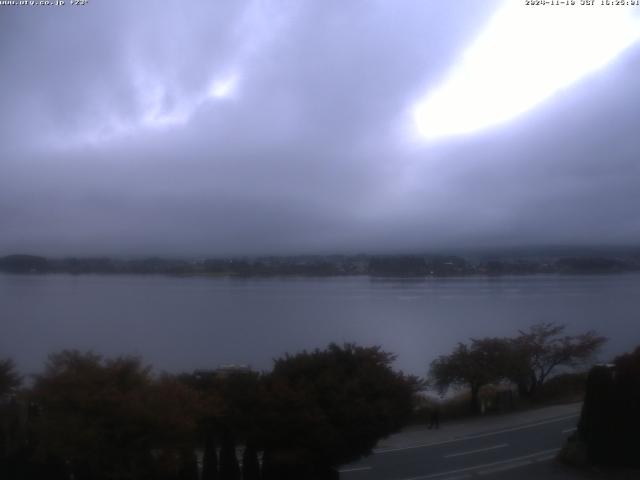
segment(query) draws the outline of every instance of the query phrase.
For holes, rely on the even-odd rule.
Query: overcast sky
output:
[[[136,1],[90,0],[85,7],[0,7],[0,254],[26,252],[54,255],[197,255],[380,252],[533,244],[639,244],[640,232],[640,41],[624,33],[638,26],[640,7],[626,7],[625,17],[583,17],[577,9],[569,17],[557,8],[500,15],[504,1],[351,0],[231,1]]]

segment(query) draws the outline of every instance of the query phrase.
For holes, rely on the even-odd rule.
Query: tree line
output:
[[[23,254],[0,257],[0,271],[11,273],[128,274],[195,275],[249,277],[278,276],[335,276],[368,275],[374,277],[434,277],[472,275],[514,275],[548,273],[583,274],[624,272],[640,270],[640,254],[613,257],[595,255],[546,258],[490,258],[482,260],[472,260],[453,255],[337,255],[281,256],[196,259],[189,260],[152,257],[133,259],[123,259],[104,257],[92,257],[80,258],[72,257],[55,259]]]
[[[512,337],[471,339],[470,343],[459,343],[450,354],[438,357],[430,364],[430,384],[444,393],[450,386],[460,386],[468,388],[470,392],[470,412],[480,413],[480,389],[486,385],[500,383],[510,383],[516,385],[519,397],[531,399],[535,397],[540,388],[555,372],[586,365],[606,342],[606,338],[592,331],[577,335],[564,335],[565,326],[552,323],[541,323],[531,326],[527,331],[519,331],[519,335]]]
[[[380,439],[402,428],[412,417],[421,391],[430,386],[441,392],[452,386],[469,388],[471,413],[479,412],[479,393],[483,386],[496,383],[514,384],[522,397],[534,398],[542,385],[557,372],[586,364],[606,340],[592,331],[577,335],[565,335],[563,326],[547,323],[532,326],[515,337],[474,339],[457,345],[450,354],[439,357],[431,363],[427,381],[392,369],[395,356],[377,347],[331,344],[326,348],[277,358],[270,373],[242,369],[216,369],[177,374],[157,374],[138,357],[107,358],[94,353],[66,350],[50,355],[41,373],[34,376],[27,387],[11,360],[0,361],[0,478],[11,480],[46,478],[54,480],[158,479],[163,480],[251,480],[324,479],[337,478],[336,467],[369,454]]]
[[[395,357],[377,347],[332,344],[327,349],[284,356],[276,360],[271,372],[238,371],[234,372],[201,371],[176,375],[154,375],[151,368],[135,357],[105,358],[90,352],[62,351],[50,356],[42,373],[34,376],[32,386],[21,388],[21,379],[11,361],[5,360],[0,365],[0,478],[9,480],[45,478],[53,480],[151,479],[174,480],[227,480],[336,478],[334,467],[369,453],[379,439],[401,428],[411,415],[416,394],[421,386],[419,379],[392,370],[391,365]]]

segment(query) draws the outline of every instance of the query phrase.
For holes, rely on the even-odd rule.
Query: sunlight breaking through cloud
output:
[[[507,121],[528,110],[585,76],[605,66],[640,38],[640,19],[633,8],[598,6],[528,7],[522,2],[508,1],[500,8],[477,39],[465,53],[444,82],[413,107],[413,118],[421,136],[429,139],[451,135],[468,133]]]
[[[219,99],[231,97],[234,93],[236,89],[238,82],[238,76],[235,74],[231,74],[227,76],[216,80],[211,84],[208,94],[209,98]]]
[[[54,141],[53,144],[59,148],[66,148],[81,145],[97,145],[110,140],[134,134],[143,129],[160,129],[184,126],[189,122],[196,112],[206,104],[228,100],[236,96],[240,75],[236,72],[221,76],[215,76],[208,88],[194,93],[184,94],[175,89],[169,88],[168,83],[139,71],[134,82],[138,95],[138,101],[140,105],[140,112],[138,116],[131,118],[120,118],[114,115],[105,116],[102,122],[94,122],[91,128],[84,132],[75,134],[72,141]]]

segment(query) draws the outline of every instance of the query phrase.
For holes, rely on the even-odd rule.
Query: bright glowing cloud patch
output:
[[[215,79],[210,85],[208,90],[203,93],[180,97],[167,108],[166,101],[167,92],[160,83],[148,88],[145,96],[147,108],[141,124],[151,127],[160,127],[186,124],[195,112],[204,104],[209,101],[226,99],[232,97],[236,92],[238,76],[235,72],[226,76]]]
[[[218,98],[216,99],[226,98],[232,96],[235,91],[237,84],[238,79],[236,74],[232,74],[228,76],[220,79],[215,80],[211,85],[208,94],[208,98]]]
[[[160,78],[154,77],[139,69],[134,82],[138,95],[138,101],[140,105],[140,114],[133,118],[123,119],[112,116],[104,118],[102,122],[94,122],[92,128],[82,134],[76,134],[71,142],[54,142],[60,147],[79,144],[98,144],[122,136],[134,133],[140,129],[149,129],[177,127],[186,125],[192,117],[203,105],[231,98],[237,94],[239,74],[235,72],[225,76],[217,77],[212,81],[209,87],[189,94],[180,93],[176,88],[172,89]]]
[[[531,7],[521,2],[507,1],[497,12],[474,43],[465,53],[443,84],[430,93],[414,107],[413,113],[417,128],[422,136],[430,138],[471,132],[506,121],[526,111],[584,76],[601,68],[640,38],[640,20],[633,7],[581,6]]]

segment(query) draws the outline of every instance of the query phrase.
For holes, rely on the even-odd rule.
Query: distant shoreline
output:
[[[105,257],[93,257],[56,259],[33,255],[18,254],[0,257],[0,272],[19,274],[41,274],[52,273],[78,275],[91,274],[164,275],[178,277],[255,278],[309,277],[314,278],[365,276],[372,278],[418,279],[426,278],[519,276],[542,274],[558,274],[583,275],[620,273],[640,271],[640,253],[621,256],[587,255],[555,257],[551,256],[527,258],[507,256],[479,259],[450,255],[350,255],[220,258],[189,260],[179,260],[155,257],[128,260]]]

